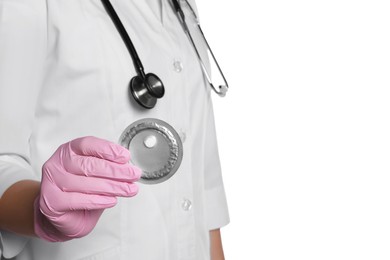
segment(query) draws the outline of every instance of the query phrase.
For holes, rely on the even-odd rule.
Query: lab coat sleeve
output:
[[[21,180],[30,179],[39,179],[39,175],[35,174],[30,164],[29,140],[32,130],[36,103],[42,83],[47,40],[46,35],[47,28],[46,17],[46,0],[0,0],[0,198],[11,185]],[[22,250],[28,239],[0,229],[0,255],[5,258],[12,258]]]
[[[226,197],[222,176],[219,156],[217,142],[215,124],[211,98],[209,95],[209,104],[206,113],[206,133],[204,154],[205,170],[204,168],[205,192],[205,211],[207,224],[207,228],[210,230],[220,228],[228,224],[230,221]]]

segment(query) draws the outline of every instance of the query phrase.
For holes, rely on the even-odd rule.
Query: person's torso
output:
[[[159,100],[155,108],[150,110],[141,109],[129,96],[128,87],[131,78],[136,75],[132,60],[116,28],[99,0],[47,0],[48,10],[48,48],[45,80],[37,104],[34,128],[30,142],[32,167],[39,173],[42,166],[59,145],[78,137],[90,135],[117,142],[124,129],[133,122],[142,118],[156,118],[166,121],[178,132],[183,142],[184,150],[182,163],[175,175],[167,181],[157,185],[140,184],[139,194],[132,198],[119,199],[118,205],[105,211],[93,232],[84,238],[61,243],[50,243],[37,239],[32,239],[17,259],[61,260],[78,259],[133,259],[142,260],[209,259],[209,240],[205,224],[203,208],[203,181],[204,163],[201,155],[206,146],[204,138],[205,126],[204,113],[209,108],[210,90],[206,84],[198,59],[171,7],[170,1],[164,0],[135,1],[111,0],[113,5],[132,40],[143,63],[146,72],[153,72],[161,78],[165,86],[165,96]],[[205,49],[200,52],[207,59]]]

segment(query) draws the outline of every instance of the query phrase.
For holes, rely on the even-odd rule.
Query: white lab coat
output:
[[[184,153],[182,164],[174,176],[167,181],[156,185],[139,184],[139,194],[132,198],[120,198],[118,205],[105,211],[94,230],[86,237],[61,243],[50,243],[36,238],[28,239],[4,231],[0,232],[0,255],[7,258],[14,257],[18,260],[127,259],[146,260],[209,259],[209,230],[222,227],[228,223],[229,219],[218,154],[212,106],[209,87],[206,83],[198,60],[175,15],[168,0],[112,0],[113,5],[132,39],[147,72],[155,72],[163,81],[166,88],[165,95],[152,110],[141,109],[128,96],[128,82],[136,74],[131,57],[100,0],[0,0],[0,195],[12,184],[23,179],[40,179],[42,165],[53,153],[59,145],[75,138],[89,135],[117,142],[123,130],[131,123],[142,118],[152,117],[166,121],[175,128],[183,141]],[[196,41],[201,45],[200,36],[195,34]],[[203,44],[202,55],[206,60],[206,52]]]

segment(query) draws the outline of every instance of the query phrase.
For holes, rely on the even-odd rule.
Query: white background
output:
[[[230,84],[230,89],[226,99],[214,98],[220,152],[231,219],[231,223],[222,229],[225,256],[227,260],[317,259],[367,259],[371,260],[390,259],[390,5],[389,1],[365,0],[289,1],[285,0],[261,1],[197,0],[202,27]]]

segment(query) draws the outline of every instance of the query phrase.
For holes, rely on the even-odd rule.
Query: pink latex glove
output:
[[[82,237],[90,233],[95,226],[104,209],[112,207],[117,203],[117,197],[131,197],[137,194],[139,188],[135,182],[141,177],[141,171],[129,163],[130,155],[128,150],[117,144],[94,137],[82,137],[61,145],[52,156],[44,165],[42,169],[42,177],[40,194],[35,201],[34,208],[35,212],[34,227],[37,236],[48,241],[57,242]]]

